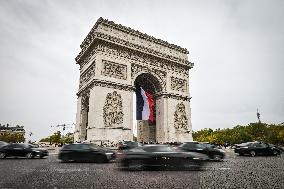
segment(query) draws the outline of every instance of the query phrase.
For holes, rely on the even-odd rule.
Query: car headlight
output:
[[[220,152],[225,153],[225,151],[221,149],[219,149]]]
[[[36,153],[40,153],[42,151],[35,151]]]
[[[104,154],[108,155],[112,155],[114,153],[110,152],[108,152]]]

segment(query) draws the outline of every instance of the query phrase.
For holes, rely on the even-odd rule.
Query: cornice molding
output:
[[[186,96],[181,95],[172,93],[159,93],[161,94],[157,94],[156,97],[159,98],[163,97],[165,98],[169,98],[185,101],[189,101],[189,103],[192,97]]]
[[[173,61],[155,56],[147,54],[143,52],[135,50],[106,41],[103,41],[96,43],[86,57],[78,62],[78,64],[80,64],[81,69],[91,58],[94,54],[99,53],[103,53],[108,55],[110,54],[119,57],[131,60],[138,64],[139,63],[147,64],[151,66],[153,66],[167,70],[169,70],[173,71],[177,73],[181,73],[181,71],[183,75],[188,75],[188,70],[192,68],[193,64],[191,65],[181,63],[177,63]]]
[[[85,87],[81,88],[77,94],[77,96],[81,96],[82,93],[84,93],[84,91],[88,90],[94,86],[100,86],[110,88],[121,90],[128,91],[133,91],[133,92],[135,91],[135,87],[131,85],[122,84],[109,81],[96,79],[92,79],[92,81],[88,83]]]
[[[84,58],[87,51],[89,51],[89,50],[91,46],[95,41],[96,39],[100,39],[101,40],[106,41],[117,44],[122,46],[127,47],[131,49],[138,50],[144,53],[149,54],[154,56],[172,61],[183,64],[190,67],[191,68],[193,68],[194,64],[194,63],[188,61],[188,60],[180,58],[164,53],[159,52],[149,48],[145,47],[141,45],[134,44],[126,40],[121,39],[116,37],[111,36],[104,33],[98,32],[93,32],[89,40],[90,41],[86,47],[82,48],[81,52],[79,53],[75,59],[77,64],[82,61],[82,58]]]
[[[82,49],[90,45],[90,39],[92,39],[92,34],[93,34],[95,29],[101,24],[104,24],[111,27],[129,34],[131,34],[145,40],[159,44],[186,54],[190,53],[188,51],[188,50],[177,45],[172,44],[166,41],[156,38],[145,33],[143,33],[137,30],[135,30],[129,27],[124,26],[120,24],[117,24],[112,21],[110,21],[101,17],[100,17],[95,24],[91,30],[83,41],[80,46]]]

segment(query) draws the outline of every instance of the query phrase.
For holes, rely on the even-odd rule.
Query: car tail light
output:
[[[122,152],[116,152],[115,154],[116,158],[122,158],[126,156],[126,154]]]

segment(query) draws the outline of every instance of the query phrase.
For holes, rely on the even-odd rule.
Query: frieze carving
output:
[[[94,54],[100,52],[132,60],[136,62],[147,64],[147,66],[153,66],[157,67],[161,70],[170,71],[176,74],[182,75],[184,76],[188,76],[189,70],[194,65],[187,65],[179,64],[175,62],[165,60],[158,57],[153,56],[137,51],[133,50],[113,44],[106,42],[103,41],[99,44],[97,44],[87,57],[88,61],[89,61]],[[84,59],[77,60],[77,63],[80,64],[81,68],[85,65],[87,61],[85,59]]]
[[[110,88],[120,90],[129,91],[134,92],[135,91],[135,87],[131,85],[129,85],[117,83],[110,81],[94,79],[92,79],[92,80],[86,87],[85,85],[82,89],[81,88],[77,94],[77,96],[79,96],[83,93],[84,93],[85,90],[89,90],[90,89],[94,86],[97,86]]]
[[[156,95],[157,99],[162,98],[160,97],[169,98],[175,99],[181,101],[190,101],[190,100],[192,97],[185,96],[177,94],[169,93],[161,93]]]
[[[128,37],[130,42],[131,41],[135,42],[133,41],[139,40],[138,44],[149,43],[151,43],[143,46],[142,45],[132,44],[137,46],[137,49],[142,48],[151,52],[156,51],[156,52],[160,51],[161,47],[168,48],[167,53],[172,54],[173,54],[175,50],[177,52],[183,54],[188,54],[188,53],[187,49],[181,47],[156,38],[132,29],[128,27],[123,26],[119,24],[115,24],[114,22],[101,18],[99,18],[80,46],[82,50],[81,52],[84,53],[91,45],[94,40],[97,36],[96,35],[97,31],[100,30],[103,32],[109,32],[120,37],[120,38],[124,39]],[[122,43],[123,44],[126,42]]]
[[[192,68],[194,64],[185,59],[178,58],[170,55],[161,53],[145,47],[135,44],[133,44],[128,41],[111,36],[108,35],[103,33],[98,32],[94,32],[96,33],[92,34],[93,38],[95,39],[95,38],[113,42],[114,43],[129,47],[133,49],[134,49],[148,53],[158,57],[163,57],[161,58],[167,59],[171,61],[174,61],[178,63],[183,64]],[[77,63],[83,56],[87,49],[86,50],[82,50],[76,58]]]
[[[126,80],[127,78],[127,66],[125,65],[112,62],[106,60],[102,60],[103,64],[102,75],[116,78]]]
[[[122,124],[123,122],[123,118],[124,114],[123,113],[122,100],[121,95],[114,91],[113,93],[109,93],[107,94],[105,104],[103,108],[103,113],[104,123],[105,127],[114,127],[118,125],[116,124]]]
[[[84,90],[81,94],[81,109],[84,110],[82,109],[87,109],[88,111],[89,107],[89,102],[90,94],[90,90]]]
[[[93,62],[93,64],[85,71],[81,74],[80,79],[79,88],[80,88],[88,82],[91,78],[95,76],[95,62]]]
[[[184,79],[179,78],[171,76],[171,89],[174,90],[184,92],[188,91],[187,90],[187,81]]]
[[[150,73],[154,73],[154,75],[158,76],[159,83],[161,84],[163,92],[164,91],[166,90],[166,72],[161,71],[156,69],[153,69],[142,66],[136,64],[132,64],[131,67],[131,78],[133,79],[138,74],[142,72]]]
[[[175,113],[174,114],[174,126],[177,131],[184,131],[188,130],[188,119],[186,115],[185,108],[185,106],[182,101],[181,103],[177,104]]]

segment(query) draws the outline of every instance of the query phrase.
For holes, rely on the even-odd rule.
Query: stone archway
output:
[[[153,117],[154,117],[153,121],[147,120],[136,120],[137,122],[137,141],[140,142],[156,142],[157,140],[156,134],[157,135],[156,129],[157,121],[159,124],[160,119],[157,119],[156,112],[156,101],[157,97],[162,90],[162,87],[158,78],[153,75],[154,74],[148,73],[141,73],[135,78],[134,83],[137,92],[137,88],[142,87],[144,91],[151,94],[153,97]],[[137,98],[136,101],[135,103],[137,104]]]
[[[189,89],[189,70],[193,67],[193,63],[189,62],[187,57],[188,51],[184,48],[169,43],[140,32],[104,19],[100,17],[81,45],[81,51],[76,58],[77,65],[80,65],[80,80],[79,84],[75,134],[74,135],[74,141],[82,141],[86,140],[110,146],[114,146],[118,142],[124,140],[133,140],[133,124],[135,120],[132,115],[133,109],[133,94],[137,86],[140,85],[154,93],[156,111],[155,136],[147,140],[154,139],[158,142],[188,141],[192,141],[190,100]]]

